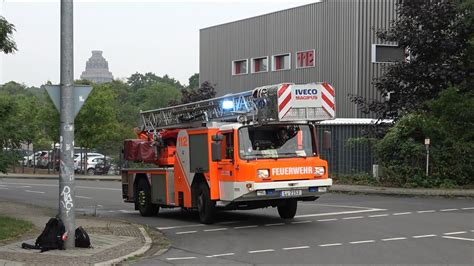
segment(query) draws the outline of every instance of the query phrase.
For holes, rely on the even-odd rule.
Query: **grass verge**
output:
[[[4,241],[15,238],[29,232],[34,228],[33,224],[27,221],[26,221],[1,215],[0,216],[0,241]]]

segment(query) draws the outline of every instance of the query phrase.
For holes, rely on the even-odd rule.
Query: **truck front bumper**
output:
[[[232,202],[273,200],[293,198],[302,199],[314,199],[327,192],[329,187],[332,185],[332,179],[314,179],[312,180],[297,180],[285,181],[263,182],[225,182],[221,182],[221,200],[217,202],[219,206],[225,206]]]

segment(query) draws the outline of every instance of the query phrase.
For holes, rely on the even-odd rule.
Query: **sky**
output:
[[[74,78],[79,79],[92,50],[102,50],[115,79],[124,79],[137,72],[141,73],[152,72],[161,76],[167,74],[187,85],[189,76],[199,72],[199,30],[203,28],[289,8],[310,3],[317,0],[279,0],[201,1],[197,0],[163,1],[155,0],[129,1],[121,0],[109,1],[75,0],[74,8]],[[50,80],[53,84],[59,84],[60,46],[60,0],[25,1],[21,0],[0,0],[0,14],[17,28],[13,36],[18,48],[17,53],[6,55],[0,52],[0,85],[12,80],[29,86],[40,86]]]

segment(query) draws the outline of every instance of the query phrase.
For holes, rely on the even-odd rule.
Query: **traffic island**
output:
[[[77,226],[82,226],[89,234],[91,242],[92,248],[75,248],[64,250],[52,250],[42,253],[38,250],[29,250],[21,248],[21,244],[25,242],[34,245],[37,235],[33,236],[31,235],[0,244],[0,264],[102,264],[107,265],[119,263],[128,259],[146,255],[152,250],[157,248],[162,249],[166,249],[169,245],[166,239],[158,232],[151,234],[142,226],[122,221],[112,220],[107,220],[95,217],[82,216],[76,219]],[[29,205],[0,201],[0,213],[8,216],[22,219],[30,222],[34,224],[38,232],[41,232],[48,220],[51,216],[52,210]],[[153,240],[158,240],[162,242],[153,244]]]

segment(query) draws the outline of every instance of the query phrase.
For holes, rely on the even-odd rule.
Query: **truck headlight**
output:
[[[323,167],[315,167],[315,175],[320,176],[321,176],[325,174],[325,168]]]
[[[257,177],[261,179],[268,179],[269,177],[269,170],[267,169],[258,169],[257,172]]]

